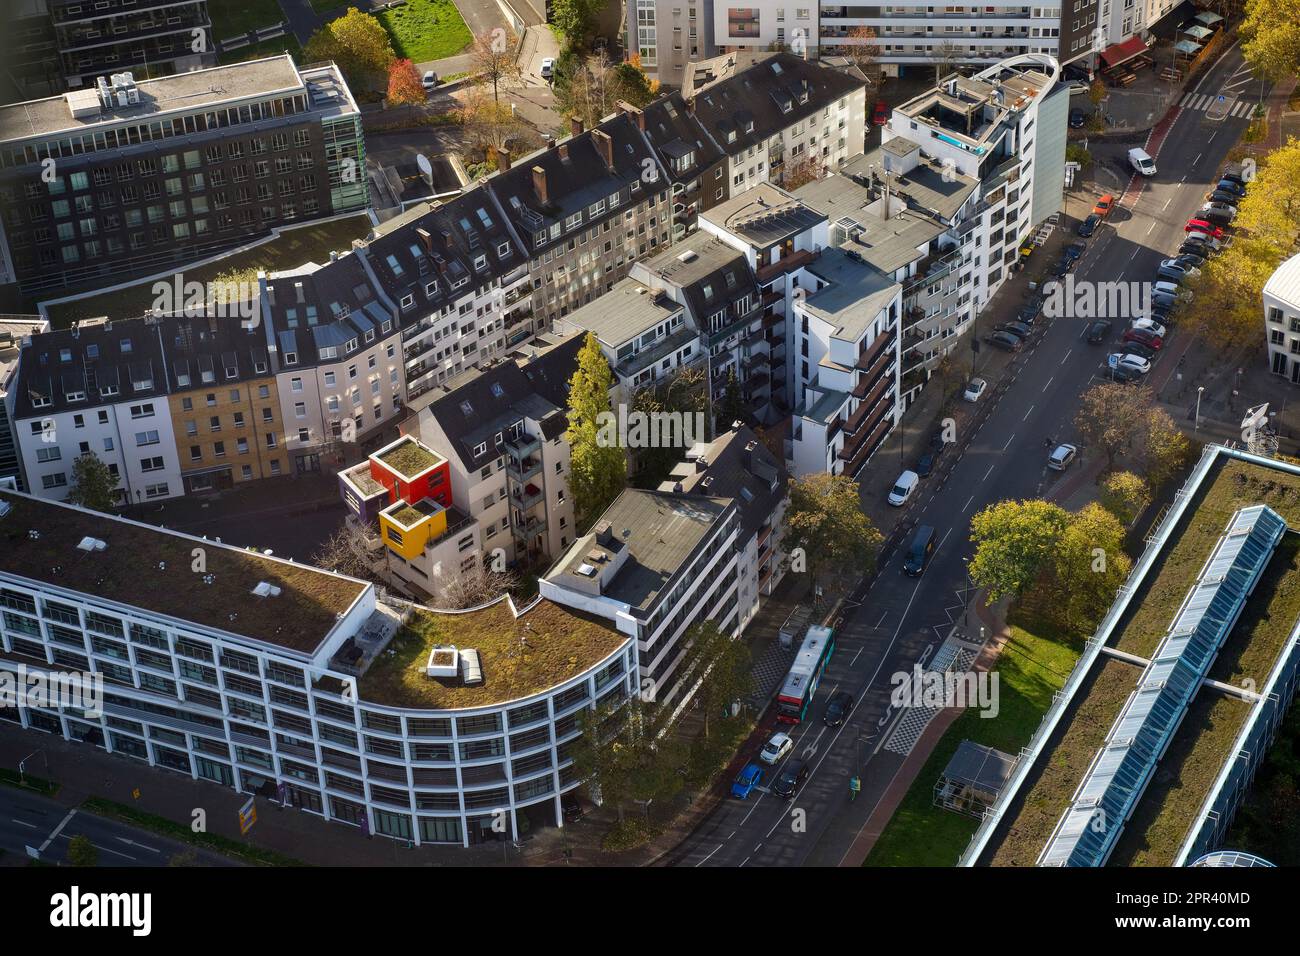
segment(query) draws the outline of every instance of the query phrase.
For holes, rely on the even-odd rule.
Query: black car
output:
[[[1223,203],[1236,206],[1241,197],[1238,194],[1229,192],[1225,190],[1217,189],[1207,195],[1207,201],[1212,202]]]
[[[785,799],[792,799],[809,776],[809,767],[804,761],[796,759],[789,759],[771,785],[771,792]]]
[[[1123,383],[1130,383],[1139,381],[1143,374],[1131,366],[1119,365],[1114,368],[1110,369],[1112,380]]]
[[[923,453],[917,461],[914,469],[919,477],[927,477],[932,474],[939,458],[941,456],[944,445],[941,443],[937,445],[931,445],[929,449]]]
[[[1018,336],[1006,331],[996,331],[987,337],[986,341],[992,346],[1001,350],[1011,352],[1018,352],[1022,346],[1022,341]]]
[[[1203,256],[1212,255],[1215,249],[1203,240],[1193,238],[1189,238],[1182,243],[1177,251],[1178,255],[1191,254]]]
[[[1022,339],[1028,338],[1032,330],[1027,324],[1011,321],[999,325],[995,327],[995,331],[1004,332],[1008,332]]]
[[[1063,277],[1073,270],[1077,263],[1077,259],[1067,255],[1063,255],[1053,266],[1051,272],[1052,276],[1059,278]]]
[[[1158,354],[1157,350],[1141,343],[1135,340],[1129,340],[1124,342],[1123,349],[1126,354],[1135,354],[1150,361]]]
[[[1099,320],[1094,322],[1088,327],[1086,340],[1090,344],[1099,344],[1105,342],[1110,336],[1113,326],[1111,320]]]
[[[1025,308],[1031,308],[1037,312],[1043,308],[1045,301],[1045,295],[1038,292],[1034,292],[1027,296],[1024,305]]]
[[[1027,326],[1033,326],[1039,314],[1039,310],[1028,306],[1022,306],[1017,315],[1015,321]]]
[[[1087,118],[1087,113],[1082,109],[1076,108],[1070,110],[1069,117],[1069,127],[1075,129],[1079,129],[1085,126]]]
[[[1085,238],[1091,237],[1101,222],[1101,216],[1095,214],[1091,214],[1082,221],[1081,221],[1076,231],[1079,236]]]
[[[846,718],[853,705],[853,695],[846,691],[839,691],[831,696],[823,716],[823,722],[826,726],[833,727],[839,726]]]
[[[1195,250],[1181,253],[1175,257],[1178,264],[1185,268],[1201,268],[1207,260],[1203,250]]]
[[[1062,255],[1074,259],[1078,259],[1086,250],[1087,244],[1077,240],[1070,243],[1063,248]]]

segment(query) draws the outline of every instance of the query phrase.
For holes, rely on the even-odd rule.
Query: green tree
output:
[[[97,511],[108,511],[115,507],[117,480],[102,461],[92,453],[88,452],[79,456],[73,463],[72,482],[68,497],[71,503]]]
[[[627,467],[624,449],[616,442],[607,441],[604,427],[612,415],[610,397],[614,376],[594,334],[589,333],[578,355],[578,367],[570,380],[567,439],[571,456],[569,485],[574,497],[575,517],[579,533],[585,533],[626,485]]]
[[[1151,491],[1146,481],[1131,471],[1118,471],[1109,475],[1102,483],[1101,503],[1108,510],[1126,527],[1132,524],[1151,502]]]
[[[621,703],[584,711],[578,719],[582,735],[573,742],[571,751],[575,768],[601,802],[614,807],[619,823],[624,821],[627,804],[634,800],[668,799],[681,789],[683,779],[681,771],[687,764],[688,756],[682,744],[670,734],[663,734],[665,712],[637,695]]]
[[[753,689],[752,661],[748,646],[743,640],[731,637],[719,629],[714,621],[706,621],[696,625],[687,633],[685,657],[679,667],[683,693],[694,687],[694,699],[700,706],[703,716],[703,737],[709,738],[712,719],[727,712],[733,702],[747,698]]]
[[[551,0],[549,23],[565,37],[568,46],[582,43],[593,32],[596,18],[601,6],[600,0]]]
[[[615,100],[623,100],[640,109],[652,101],[657,91],[657,83],[649,79],[639,64],[639,57],[634,56],[633,60],[619,63],[610,68],[610,81],[614,85]]]
[[[67,859],[70,864],[77,867],[94,867],[98,865],[99,858],[97,849],[88,837],[84,835],[78,835],[70,838],[67,853]]]
[[[1177,427],[1173,420],[1163,408],[1155,407],[1148,411],[1143,427],[1144,457],[1148,479],[1153,487],[1159,488],[1172,478],[1186,465],[1191,452],[1191,443]]]
[[[1146,414],[1152,403],[1151,391],[1146,388],[1135,388],[1118,382],[1105,382],[1088,389],[1080,398],[1079,407],[1074,422],[1086,446],[1101,451],[1106,455],[1108,471],[1112,469],[1119,454],[1129,449],[1141,430]]]
[[[641,389],[634,394],[631,406],[633,410],[649,415],[667,412],[693,416],[700,413],[707,427],[709,401],[705,370],[700,366],[682,367],[674,374]],[[634,458],[638,487],[654,488],[667,479],[672,470],[688,449],[669,444],[659,447],[640,448],[628,451]]]
[[[1006,500],[987,507],[975,515],[972,521],[971,539],[975,545],[975,553],[969,564],[969,573],[976,586],[987,590],[989,602],[994,602],[1005,596],[1022,596],[1049,565],[1058,541],[1069,522],[1069,514],[1057,505],[1038,499],[1020,501]]]
[[[1247,0],[1244,20],[1241,25],[1240,34],[1244,41],[1242,49],[1246,60],[1257,74],[1275,82],[1294,75],[1300,68],[1300,0]]]
[[[304,50],[304,59],[309,62],[333,60],[344,74],[350,85],[366,89],[376,89],[386,77],[390,65],[396,58],[388,33],[376,18],[353,7],[341,17],[329,22],[310,37]]]
[[[832,568],[853,573],[861,571],[874,557],[882,537],[863,511],[857,484],[847,476],[816,473],[790,480],[789,504],[785,515],[786,531],[784,543],[792,571],[807,570],[815,589],[824,570]]]
[[[1092,631],[1114,599],[1115,593],[1131,569],[1131,560],[1121,551],[1125,531],[1116,516],[1094,501],[1070,518],[1053,549],[1054,575],[1051,605],[1067,629],[1081,628]]]

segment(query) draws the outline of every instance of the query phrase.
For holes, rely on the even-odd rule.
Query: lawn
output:
[[[933,786],[961,742],[968,739],[1014,755],[1027,744],[1051,702],[1052,696],[1064,683],[1082,649],[1071,645],[1047,626],[1017,618],[1012,625],[1012,636],[997,661],[999,714],[994,718],[982,718],[977,710],[968,710],[952,725],[928,759],[866,861],[867,866],[954,866],[978,826],[978,820],[933,806]]]
[[[274,56],[286,53],[290,54],[299,66],[304,64],[301,47],[292,33],[287,33],[282,36],[253,45],[227,51],[219,54],[219,64],[225,65]]]
[[[451,0],[411,0],[405,5],[375,14],[390,35],[397,56],[419,63],[441,59],[461,53],[472,41],[472,34]]]
[[[328,261],[330,251],[349,251],[353,239],[364,237],[370,230],[370,221],[367,215],[360,214],[285,230],[276,238],[241,253],[226,256],[202,267],[180,268],[175,271],[183,273],[185,281],[205,282],[227,273],[261,269],[268,271],[291,269],[310,261],[321,263]],[[105,316],[116,319],[139,317],[154,302],[153,279],[121,289],[48,307],[47,312],[53,328],[67,328],[76,320]]]
[[[237,37],[253,30],[272,26],[286,20],[277,0],[207,0],[214,39],[218,41]]]

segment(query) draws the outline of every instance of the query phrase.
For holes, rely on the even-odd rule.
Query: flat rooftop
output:
[[[544,599],[516,618],[508,601],[503,599],[489,607],[466,613],[441,613],[417,607],[404,626],[358,680],[358,696],[363,700],[397,707],[456,709],[490,706],[539,694],[583,673],[615,653],[630,639],[599,618],[585,615]],[[425,672],[429,652],[437,645],[477,650],[483,674],[483,683],[468,687],[459,682],[428,677]]]
[[[140,103],[106,110],[80,118],[74,117],[64,95],[0,106],[0,142],[15,140],[67,131],[85,131],[100,125],[150,119],[175,111],[188,112],[274,93],[305,91],[305,74],[300,74],[289,54],[276,56],[136,82]]]
[[[430,449],[411,436],[404,436],[372,456],[393,472],[404,479],[410,480],[445,462],[445,458]]]
[[[1233,515],[1241,509],[1262,503],[1277,512],[1291,528],[1300,528],[1300,474],[1219,452],[1139,584],[1130,604],[1105,639],[1106,646],[1149,659],[1166,634]],[[1103,654],[1096,658],[978,859],[980,864],[1034,866],[1124,706],[1139,686],[1144,667]],[[1135,805],[1107,865],[1172,866],[1255,705],[1203,684],[1196,692],[1151,781]],[[1300,617],[1300,535],[1291,530],[1281,540],[1207,675],[1209,680],[1237,686],[1265,686]]]
[[[826,219],[825,215],[806,205],[793,195],[770,183],[762,182],[751,189],[743,192],[701,213],[704,218],[737,235],[759,248],[765,248],[806,231]]]
[[[303,653],[314,652],[338,621],[370,587],[364,581],[124,519],[11,492],[0,492],[0,499],[11,507],[0,520],[0,575],[7,574],[137,608],[199,626],[224,631]],[[282,588],[280,595],[262,598],[251,593],[261,581]],[[206,575],[191,571],[194,548],[205,549]],[[77,546],[87,536],[107,543],[103,551],[83,551]]]
[[[826,248],[816,261],[805,268],[829,284],[818,291],[808,295],[804,302],[805,310],[834,326],[842,336],[855,338],[861,335],[901,289],[900,284],[863,258],[840,249]]]
[[[590,331],[609,348],[616,348],[636,338],[682,311],[683,307],[665,296],[653,293],[644,285],[634,279],[624,278],[616,283],[610,292],[577,309],[556,323],[556,329]]]

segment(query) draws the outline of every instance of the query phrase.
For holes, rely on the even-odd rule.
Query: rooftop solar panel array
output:
[[[1239,510],[1230,521],[1174,619],[1170,629],[1144,671],[1138,685],[1115,722],[1038,861],[1039,865],[1102,866],[1105,862],[1218,651],[1235,624],[1250,593],[1287,528],[1284,520],[1268,506],[1258,505]]]

